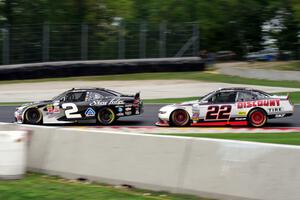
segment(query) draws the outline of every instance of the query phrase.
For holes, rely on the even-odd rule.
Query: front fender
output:
[[[191,108],[188,106],[184,106],[173,104],[172,105],[168,105],[163,107],[159,110],[158,116],[160,120],[166,121],[169,122],[170,117],[173,111],[180,109],[187,111],[187,112],[190,116],[191,118]]]

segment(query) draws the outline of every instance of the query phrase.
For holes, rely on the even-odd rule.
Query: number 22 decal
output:
[[[226,120],[230,118],[230,114],[232,107],[231,105],[223,105],[221,106],[209,106],[208,109],[206,116],[206,119],[209,120]]]
[[[64,103],[63,105],[62,103],[62,108],[67,110],[65,110],[65,112],[66,118],[71,119],[78,118],[82,118],[81,114],[73,114],[79,111],[78,110],[77,106],[73,103]],[[72,108],[68,109],[66,108],[70,107]]]

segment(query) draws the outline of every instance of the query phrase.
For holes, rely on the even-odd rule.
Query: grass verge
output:
[[[20,105],[28,103],[29,102],[0,102],[0,106],[20,106]]]
[[[294,132],[292,133],[228,133],[204,134],[200,133],[180,134],[169,134],[172,135],[178,136],[199,137],[204,138],[223,139],[233,140],[246,141],[256,142],[269,143],[281,144],[296,145],[300,145],[300,132]]]
[[[294,88],[300,88],[300,81],[276,81],[257,79],[244,78],[235,76],[231,76],[219,74],[212,72],[169,72],[165,73],[142,73],[130,74],[116,75],[94,76],[71,77],[63,78],[54,78],[40,79],[22,80],[4,81],[0,81],[0,84],[21,83],[48,82],[46,81],[100,81],[113,80],[117,81],[124,80],[174,80],[178,79],[189,80],[201,81],[214,82],[220,82],[236,84],[262,85],[267,86],[287,87]]]
[[[142,190],[123,188],[117,188],[113,186],[96,184],[85,183],[74,181],[72,181],[56,177],[32,173],[28,173],[25,179],[20,180],[8,181],[0,181],[0,199],[11,200],[41,200],[39,199],[48,200],[68,200],[72,199],[81,200],[115,200],[119,199],[126,200],[177,200],[183,199],[192,200],[204,200],[206,199],[188,195],[179,195],[171,194],[163,192],[154,192]]]

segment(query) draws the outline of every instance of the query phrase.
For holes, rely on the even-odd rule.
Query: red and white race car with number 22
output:
[[[224,88],[210,93],[198,100],[194,101],[186,102],[179,104],[174,104],[165,106],[160,109],[158,114],[159,120],[155,125],[162,126],[214,126],[237,125],[250,125],[254,127],[261,127],[265,125],[268,119],[284,117],[287,117],[292,115],[294,111],[294,107],[287,96],[283,96],[273,95],[259,90],[244,88]]]

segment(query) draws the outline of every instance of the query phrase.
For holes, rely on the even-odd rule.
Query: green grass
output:
[[[284,95],[289,94],[290,99],[292,103],[300,103],[300,92],[292,92],[288,93],[278,93]]]
[[[127,200],[178,200],[182,199],[191,200],[205,200],[205,199],[193,196],[187,195],[179,195],[171,194],[163,192],[154,192],[142,190],[121,188],[116,188],[112,186],[107,185],[93,184],[88,184],[75,181],[71,182],[65,179],[38,174],[33,173],[29,173],[25,178],[21,180],[7,181],[0,181],[0,199],[3,200],[69,200],[120,200],[118,199]]]
[[[0,106],[19,106],[23,104],[27,103],[29,102],[0,102]]]
[[[276,61],[272,62],[255,62],[242,64],[241,67],[257,68],[262,69],[269,69],[282,70],[299,71],[300,71],[300,62],[298,61]]]
[[[182,134],[169,134],[172,135],[179,136],[198,137],[205,138],[224,139],[232,140],[247,141],[255,142],[270,143],[281,144],[296,145],[300,145],[300,132],[296,132],[294,133],[230,133],[202,134],[198,133]]]
[[[184,98],[174,98],[156,99],[148,99],[144,100],[144,103],[174,103],[178,103],[188,101],[196,100],[200,98],[201,97],[188,97]],[[279,93],[277,94],[284,95],[285,95],[289,94],[290,100],[294,103],[300,103],[300,92],[292,92],[288,93]]]
[[[214,72],[169,72],[165,73],[143,73],[131,74],[117,75],[95,76],[72,77],[64,78],[56,78],[40,79],[24,80],[4,81],[0,81],[0,84],[21,83],[43,82],[52,81],[71,81],[75,80],[86,81],[95,81],[116,80],[118,81],[123,80],[170,80],[183,79],[199,81],[218,82],[230,83],[237,84],[262,85],[267,86],[276,86],[283,87],[300,88],[300,81],[276,81],[255,79],[245,78],[235,76],[231,76],[213,73]]]

